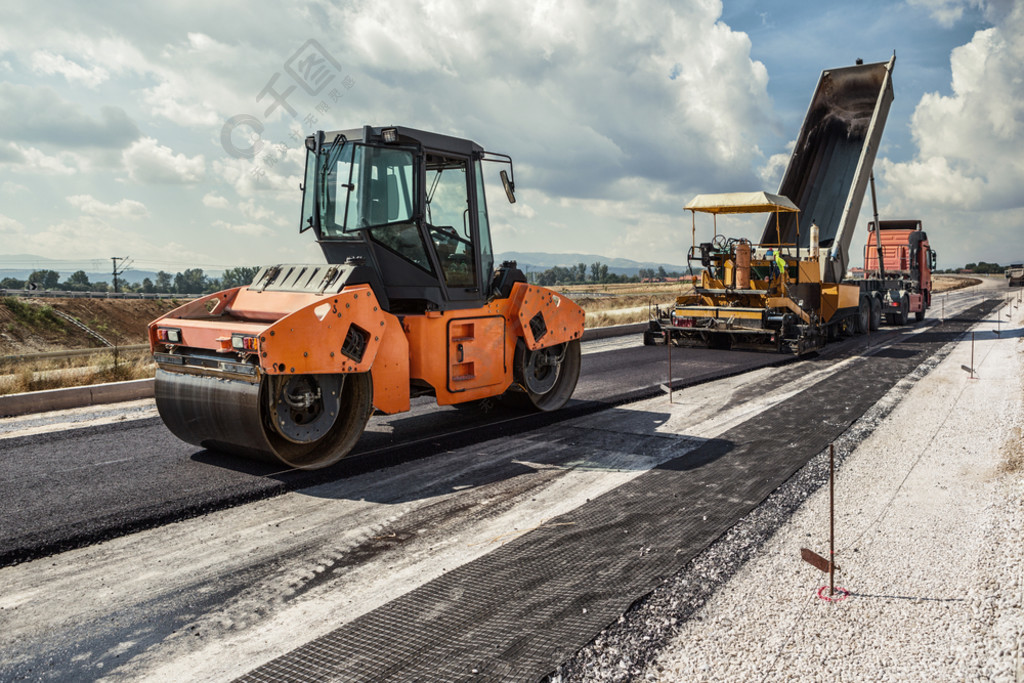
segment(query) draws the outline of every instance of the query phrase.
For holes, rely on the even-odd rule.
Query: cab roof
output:
[[[339,133],[343,134],[349,140],[369,142],[382,142],[382,131],[386,129],[395,129],[398,134],[398,144],[405,143],[418,143],[428,150],[443,152],[450,152],[464,156],[474,156],[484,152],[484,148],[470,140],[402,126],[365,126],[361,128],[325,132],[325,140],[330,141]]]

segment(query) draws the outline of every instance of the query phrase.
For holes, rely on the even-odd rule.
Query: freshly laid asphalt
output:
[[[333,467],[311,472],[285,469],[263,463],[240,460],[182,442],[172,435],[157,417],[0,440],[0,456],[6,475],[0,479],[0,566],[18,562],[324,482],[347,477],[509,434],[518,434],[612,406],[656,395],[668,378],[668,350],[665,346],[643,347],[637,334],[633,346],[585,354],[580,380],[571,404],[552,414],[524,414],[497,404],[490,411],[442,408],[425,399],[417,402],[410,413],[375,417],[351,456]],[[793,360],[776,354],[689,349],[675,351],[672,361],[676,388]]]
[[[901,379],[984,316],[998,302],[989,301],[970,308],[942,326],[914,334],[868,356],[857,358],[834,374],[694,449],[692,439],[660,433],[640,434],[615,446],[643,455],[676,448],[681,455],[550,522],[258,668],[239,679],[246,681],[322,680],[385,681],[538,680],[579,649],[637,600],[678,570],[847,429]],[[565,435],[582,451],[602,448],[606,435],[583,432]]]

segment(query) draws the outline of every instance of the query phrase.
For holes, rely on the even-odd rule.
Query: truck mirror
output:
[[[936,267],[937,257],[937,253],[933,250],[929,250],[929,269],[934,271]]]
[[[515,203],[516,200],[514,194],[514,184],[509,180],[507,172],[504,170],[500,170],[500,175],[506,195],[508,199],[509,203]]]

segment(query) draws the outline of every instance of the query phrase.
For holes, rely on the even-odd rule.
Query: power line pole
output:
[[[113,289],[114,293],[118,293],[118,276],[124,272],[131,265],[132,261],[127,257],[111,257],[113,264]],[[122,261],[124,262],[119,269],[118,265],[118,261]]]

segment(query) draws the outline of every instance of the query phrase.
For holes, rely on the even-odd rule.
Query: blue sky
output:
[[[922,217],[943,267],[974,261],[1024,261],[1024,161],[1020,161],[1024,133],[1024,9],[1006,0],[927,0],[848,2],[668,1],[503,3],[415,2],[139,2],[126,5],[14,1],[0,9],[0,269],[15,255],[27,253],[67,260],[67,269],[109,264],[110,256],[129,256],[138,268],[171,270],[321,260],[310,233],[297,234],[302,137],[316,130],[396,123],[464,136],[515,159],[519,203],[505,204],[495,178],[488,178],[495,248],[501,251],[585,252],[645,261],[684,263],[691,222],[681,208],[696,193],[776,188],[821,70],[896,55],[894,102],[875,169],[882,217]],[[292,112],[259,95],[268,86],[284,93],[302,59],[317,49],[329,56],[326,85],[305,83],[286,98]],[[262,148],[254,160],[230,155],[221,140],[226,120],[245,114],[262,128]],[[235,128],[231,145],[244,147],[253,128]],[[735,230],[756,238],[759,227],[740,223]]]

